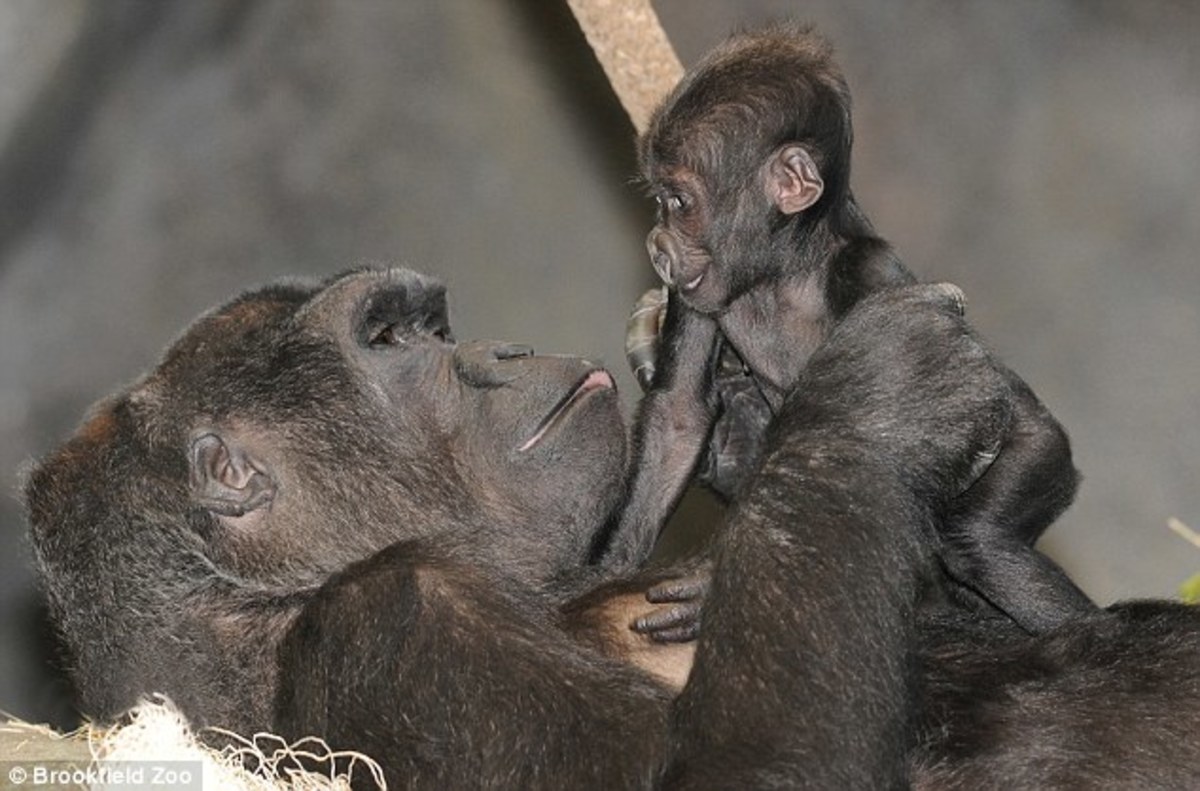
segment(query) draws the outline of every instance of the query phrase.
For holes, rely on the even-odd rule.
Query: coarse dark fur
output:
[[[757,462],[729,457],[756,452],[760,444],[744,436],[779,413],[786,395],[799,385],[809,357],[855,304],[874,292],[914,282],[886,240],[879,238],[855,201],[849,185],[852,134],[849,91],[825,41],[805,28],[785,26],[731,38],[692,69],[657,111],[639,145],[644,173],[660,206],[658,222],[647,239],[652,260],[674,293],[660,342],[660,360],[636,428],[629,505],[600,554],[602,563],[622,569],[642,564],[711,434],[709,476],[734,499],[752,476]],[[1065,431],[1020,378],[1006,370],[1012,405],[1009,426],[984,462],[977,482],[939,513],[940,556],[950,576],[964,588],[964,597],[980,597],[1032,632],[1046,631],[1098,610],[1053,562],[1032,548],[1037,539],[1074,498],[1078,480]],[[713,377],[722,337],[749,370],[749,377]],[[749,382],[763,397],[756,403]]]
[[[673,752],[667,788],[903,788],[919,698],[915,659],[917,608],[938,578],[933,554],[935,516],[945,500],[970,484],[974,457],[991,446],[1007,425],[1008,393],[1004,380],[984,350],[962,329],[953,305],[929,301],[936,287],[917,287],[866,300],[834,329],[827,343],[816,352],[770,428],[763,466],[734,508],[717,546],[714,576],[692,674],[673,711]],[[929,399],[927,389],[942,392],[951,379],[971,383],[954,389],[953,397]],[[749,568],[761,570],[758,584],[748,585],[736,575]],[[802,727],[786,727],[797,704],[806,708]],[[746,617],[746,613],[771,613],[771,617]],[[937,344],[923,345],[933,333]]]
[[[103,722],[154,691],[171,695],[195,724],[316,736],[378,757],[393,788],[650,788],[671,758],[670,783],[706,787],[893,787],[905,783],[910,746],[924,778],[1000,783],[1012,764],[1036,781],[1042,754],[1059,749],[1067,766],[1090,759],[1109,767],[1103,733],[1083,725],[1069,748],[1026,739],[1044,718],[1081,723],[1120,688],[1157,718],[1130,730],[1126,752],[1168,757],[1163,767],[1113,766],[1110,779],[1190,776],[1200,761],[1175,732],[1200,727],[1198,614],[1166,605],[1142,605],[1160,616],[1079,627],[1074,635],[976,648],[973,621],[956,631],[937,623],[921,638],[911,617],[930,576],[930,514],[967,476],[979,449],[994,440],[1008,395],[1003,376],[937,292],[914,290],[874,299],[835,332],[772,431],[763,471],[723,533],[709,617],[695,670],[674,712],[671,689],[586,633],[615,593],[641,590],[619,579],[560,607],[576,574],[595,582],[584,562],[595,533],[619,501],[624,461],[622,426],[612,393],[601,385],[569,399],[596,369],[578,358],[537,357],[515,344],[452,342],[441,286],[409,271],[353,272],[319,284],[296,282],[252,291],[197,321],[150,374],[97,406],[76,434],[32,471],[24,490],[42,579],[68,647],[84,711]],[[1009,702],[1040,665],[1049,679],[1033,708]],[[1064,644],[1110,644],[1105,663],[1069,659]],[[976,745],[1009,744],[1003,756],[979,755]],[[1005,620],[987,636],[1015,631]]]
[[[877,788],[966,789],[1191,788],[1200,780],[1200,752],[1190,735],[1200,726],[1200,610],[1168,601],[1114,605],[1107,618],[1079,618],[1048,635],[1030,635],[1005,615],[972,612],[959,606],[935,566],[939,514],[975,476],[975,458],[1007,430],[1013,395],[1007,371],[979,344],[944,291],[932,286],[895,289],[868,297],[843,320],[813,357],[769,431],[763,466],[732,510],[717,544],[713,580],[691,677],[672,709],[672,740],[664,787],[787,789]]]
[[[1009,789],[1107,789],[1133,791],[1200,788],[1200,751],[1194,737],[1200,727],[1200,609],[1177,602],[1135,601],[1109,606],[1106,619],[1081,619],[1045,636],[1028,635],[1004,617],[981,618],[957,608],[933,608],[922,617],[919,664],[926,706],[918,727],[918,746],[912,755],[912,787],[921,791],[1005,791]]]
[[[577,357],[533,357],[529,348],[499,343],[452,343],[441,284],[412,272],[352,272],[323,283],[288,283],[251,292],[198,320],[148,376],[95,407],[78,434],[33,471],[25,488],[35,547],[53,612],[66,639],[84,712],[110,720],[150,692],[167,693],[199,725],[326,734],[334,744],[380,750],[394,787],[472,787],[482,775],[505,787],[554,787],[574,776],[617,788],[636,784],[660,751],[669,688],[650,676],[569,640],[557,608],[578,584],[568,572],[583,568],[593,532],[620,500],[625,435],[610,377]],[[499,713],[512,706],[538,714],[505,724],[502,743],[459,722],[490,699]],[[584,739],[595,746],[596,765],[585,765],[574,749]],[[545,753],[540,761],[527,762],[517,746],[537,742]]]

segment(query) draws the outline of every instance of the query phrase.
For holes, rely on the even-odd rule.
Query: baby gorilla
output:
[[[852,134],[849,91],[825,41],[805,29],[788,26],[731,38],[690,71],[656,113],[639,145],[644,174],[659,205],[659,220],[646,241],[655,268],[672,293],[657,352],[658,360],[639,418],[627,509],[600,556],[600,563],[635,568],[647,556],[711,434],[710,470],[718,489],[736,498],[758,463],[738,456],[758,455],[770,432],[761,424],[773,422],[811,356],[847,312],[869,294],[915,281],[885,240],[877,237],[848,187]],[[1009,426],[1000,443],[980,461],[975,484],[946,504],[939,523],[940,556],[949,575],[963,586],[964,598],[981,598],[1033,633],[1054,629],[1072,618],[1098,610],[1052,561],[1031,548],[1043,531],[1072,501],[1078,482],[1066,433],[1019,376],[1004,371],[1012,393]],[[748,376],[717,376],[726,343],[745,366]]]

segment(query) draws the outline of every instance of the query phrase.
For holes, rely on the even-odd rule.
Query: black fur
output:
[[[253,291],[196,322],[149,375],[97,406],[76,435],[34,469],[25,491],[42,579],[68,646],[85,712],[104,721],[153,691],[171,695],[196,724],[325,736],[335,747],[365,750],[383,763],[392,788],[902,787],[911,775],[927,787],[999,787],[1015,765],[1029,787],[1073,787],[1062,772],[1042,776],[1042,756],[1063,755],[1063,769],[1103,767],[1108,785],[1196,776],[1200,759],[1187,740],[1200,710],[1200,614],[1168,605],[1141,604],[1113,622],[1081,623],[1066,637],[1026,638],[1004,619],[995,630],[916,614],[949,612],[933,585],[933,516],[971,476],[976,451],[995,442],[1011,395],[1006,378],[936,289],[904,290],[868,300],[835,329],[771,430],[763,469],[722,534],[708,616],[692,676],[673,710],[671,690],[586,633],[616,591],[640,591],[638,583],[612,583],[563,607],[564,597],[596,579],[584,563],[595,533],[619,499],[625,451],[616,400],[602,389],[577,402],[527,458],[514,451],[592,368],[576,359],[534,357],[513,344],[449,342],[440,286],[411,272],[393,269]],[[1124,765],[1105,752],[1120,729]],[[1141,712],[1126,729],[1116,703]],[[220,491],[219,514],[201,504]],[[1037,738],[1052,720],[1054,744]],[[245,509],[225,507],[242,492]]]
[[[813,358],[772,426],[763,467],[733,511],[718,544],[715,570],[693,673],[674,710],[677,741],[669,788],[903,788],[913,728],[912,715],[919,707],[915,653],[917,607],[937,577],[934,564],[936,514],[948,496],[970,484],[972,455],[992,444],[1005,430],[1009,394],[1002,374],[960,323],[951,304],[928,301],[934,287],[888,291],[852,311]],[[805,712],[802,726],[781,728],[801,700]],[[763,575],[758,585],[737,578],[753,567]]]
[[[96,407],[77,435],[33,470],[25,489],[35,547],[50,604],[73,655],[73,673],[85,712],[109,720],[153,690],[170,694],[197,724],[220,724],[247,733],[274,725],[280,661],[294,679],[307,661],[326,661],[302,647],[295,624],[308,624],[303,634],[320,642],[318,623],[346,589],[367,586],[372,574],[343,585],[344,570],[405,539],[422,550],[375,557],[379,580],[434,579],[470,568],[436,589],[399,585],[361,613],[375,636],[355,644],[366,657],[393,649],[392,640],[464,634],[488,622],[464,602],[491,598],[493,610],[513,613],[505,631],[558,630],[558,604],[595,579],[583,567],[595,528],[618,503],[625,456],[622,422],[611,381],[575,399],[565,412],[558,408],[595,369],[582,359],[537,356],[510,344],[449,342],[442,286],[413,272],[352,272],[323,283],[298,283],[252,291],[197,321],[150,374]],[[662,688],[640,673],[591,652],[578,651],[568,675],[630,692],[612,702],[620,717],[640,707],[661,719]],[[436,603],[403,593],[456,592],[466,613],[460,624]],[[420,615],[412,629],[383,629],[385,606]],[[559,414],[535,446],[521,450],[551,413]],[[561,709],[568,721],[585,717],[563,695]],[[586,705],[586,718],[602,717],[603,697]],[[306,733],[303,718],[292,714],[280,723]],[[340,617],[328,628],[351,629],[356,621]],[[446,666],[432,661],[430,671],[446,675]]]
[[[1133,791],[1200,788],[1200,753],[1194,739],[1200,723],[1200,611],[1194,606],[1160,600],[1114,604],[1107,619],[1083,619],[1046,636],[1030,636],[1003,617],[980,618],[955,608],[933,608],[920,619],[922,698],[927,703],[919,727],[919,744],[913,755],[912,786],[923,791],[985,791],[1011,789],[1114,789]]]
[[[1078,618],[1049,635],[1030,635],[1005,616],[965,610],[936,568],[940,514],[974,478],[974,456],[1007,432],[1015,397],[1007,370],[994,361],[935,287],[911,287],[874,294],[849,313],[813,357],[769,432],[765,460],[719,536],[712,582],[692,675],[673,708],[668,788],[875,788],[966,789],[1189,788],[1200,782],[1200,754],[1190,737],[1200,720],[1200,610],[1167,601],[1115,605],[1107,618]]]
[[[709,460],[701,471],[722,493],[736,499],[754,473],[761,442],[755,440],[790,391],[801,385],[807,360],[847,312],[868,295],[914,282],[886,240],[879,238],[854,199],[848,183],[852,137],[849,91],[826,42],[806,29],[787,26],[731,38],[692,69],[654,116],[640,144],[644,172],[663,209],[647,243],[656,267],[675,288],[659,347],[664,351],[636,427],[629,506],[601,554],[601,562],[618,568],[636,567],[645,559],[707,441]],[[1078,481],[1066,433],[1020,378],[1006,371],[1012,396],[1011,425],[987,455],[998,454],[977,482],[939,514],[940,553],[948,572],[974,601],[978,596],[1031,631],[1046,631],[1098,610],[1053,562],[1033,549],[1034,542],[1073,499]],[[749,371],[746,376],[714,376],[717,337],[723,336]]]

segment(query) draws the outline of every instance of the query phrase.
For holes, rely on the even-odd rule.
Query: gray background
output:
[[[326,273],[362,260],[405,262],[448,280],[459,337],[503,337],[603,358],[617,371],[628,402],[635,392],[620,353],[624,312],[652,278],[640,243],[651,213],[633,184],[632,132],[566,10],[552,0],[171,2],[0,0],[0,487],[0,708],[28,718],[70,723],[65,686],[48,665],[54,649],[42,625],[15,488],[20,466],[65,436],[91,401],[136,375],[197,312],[247,286],[284,273]],[[659,15],[686,63],[735,27],[789,14],[816,21],[835,41],[856,98],[855,190],[876,224],[924,279],[951,279],[967,289],[972,320],[1068,426],[1086,479],[1077,503],[1042,542],[1098,600],[1169,594],[1200,565],[1200,553],[1165,529],[1171,515],[1200,528],[1200,398],[1200,266],[1200,4],[1185,2],[970,2],[658,0]]]

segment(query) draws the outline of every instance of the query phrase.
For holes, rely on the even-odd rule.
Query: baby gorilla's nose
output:
[[[674,248],[673,241],[668,233],[660,228],[655,227],[649,234],[646,242],[648,251],[653,267],[663,283],[669,286],[674,285],[673,272]]]

